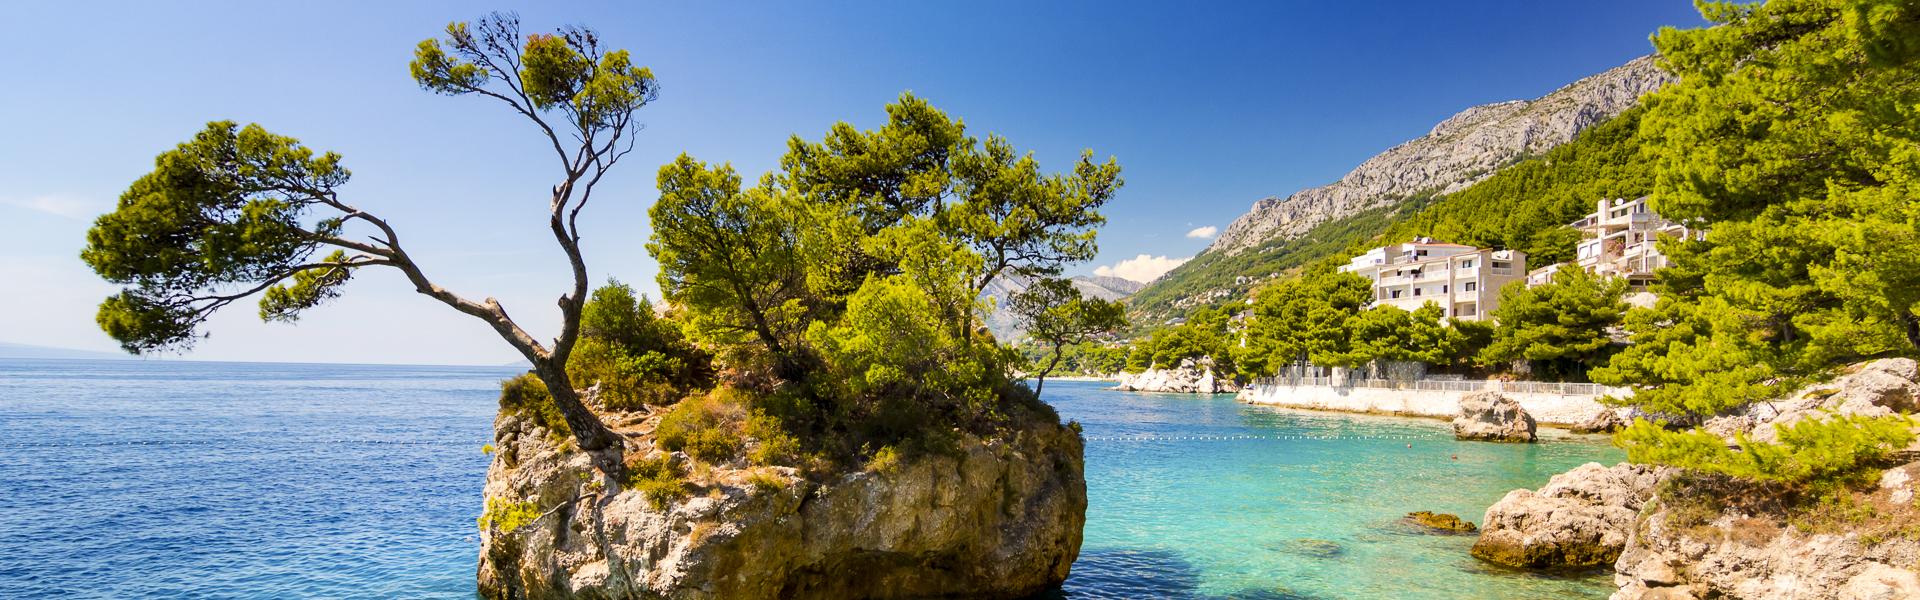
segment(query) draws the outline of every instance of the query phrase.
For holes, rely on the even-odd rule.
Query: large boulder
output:
[[[522,508],[512,528],[482,527],[478,592],[488,599],[690,599],[1024,597],[1061,583],[1078,555],[1087,500],[1079,433],[1050,419],[989,439],[961,434],[956,451],[899,458],[891,464],[807,479],[794,469],[750,466],[739,462],[693,470],[687,497],[657,505],[640,489],[626,489],[596,467],[586,452],[569,451],[525,417],[504,413],[496,420],[495,455],[484,490],[489,501]],[[646,438],[629,438],[629,447],[651,446]]]
[[[1555,476],[1539,491],[1521,489],[1510,492],[1485,512],[1479,538],[1470,550],[1473,556],[1502,565],[1532,568],[1588,567],[1613,563],[1627,544],[1640,508],[1652,497],[1663,472],[1650,467],[1623,463],[1612,467],[1589,463]]]
[[[1700,492],[1681,489],[1675,497],[1656,500],[1615,565],[1616,600],[1693,599],[1753,600],[1783,598],[1806,600],[1888,600],[1920,598],[1920,539],[1911,534],[1920,515],[1913,503],[1914,481],[1920,478],[1920,464],[1910,464],[1884,472],[1878,488],[1851,499],[1856,509],[1869,508],[1869,512],[1847,518],[1844,525],[1815,526],[1812,531],[1787,522],[1785,515],[1767,510],[1770,491],[1755,485],[1721,480],[1712,492],[1723,501],[1703,503]]]
[[[1460,414],[1451,422],[1456,439],[1507,442],[1533,442],[1536,438],[1536,424],[1534,418],[1516,401],[1493,391],[1482,391],[1467,395],[1459,401]]]
[[[1920,410],[1920,365],[1908,357],[1877,360],[1857,365],[1850,372],[1824,384],[1809,386],[1784,400],[1751,404],[1738,412],[1710,420],[1704,428],[1729,438],[1743,431],[1759,442],[1777,441],[1777,426],[1787,426],[1806,418],[1823,418],[1829,414],[1880,416]]]
[[[1631,424],[1627,409],[1609,408],[1604,409],[1594,412],[1592,416],[1571,426],[1569,430],[1575,433],[1592,434],[1611,433],[1625,428]]]
[[[1203,358],[1199,360],[1184,359],[1176,367],[1169,369],[1150,369],[1138,374],[1122,375],[1115,389],[1128,391],[1209,394],[1234,393],[1239,391],[1240,387],[1232,378],[1215,376],[1211,359]]]

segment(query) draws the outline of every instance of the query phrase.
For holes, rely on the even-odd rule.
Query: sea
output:
[[[513,368],[168,361],[0,359],[0,598],[475,598],[476,528],[499,381],[518,372]],[[1592,460],[1609,464],[1624,458],[1602,438],[1545,431],[1538,445],[1457,442],[1444,421],[1294,411],[1235,403],[1231,397],[1117,392],[1100,382],[1049,381],[1045,400],[1084,427],[1089,504],[1082,551],[1065,586],[1044,599],[1604,598],[1612,589],[1604,572],[1538,574],[1491,566],[1468,556],[1473,537],[1427,533],[1401,520],[1410,511],[1450,512],[1478,523],[1486,507],[1512,489],[1542,486],[1551,475]]]

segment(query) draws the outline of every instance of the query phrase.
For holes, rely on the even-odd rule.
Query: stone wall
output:
[[[1242,390],[1237,397],[1240,402],[1304,409],[1452,419],[1459,415],[1461,399],[1472,392],[1456,391],[1356,388],[1324,386],[1252,385]],[[1541,424],[1568,427],[1583,423],[1603,412],[1615,410],[1599,403],[1594,395],[1535,393],[1503,391],[1502,395],[1514,399]]]

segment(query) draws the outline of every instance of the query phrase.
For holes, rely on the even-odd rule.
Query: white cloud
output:
[[[88,220],[102,212],[103,208],[92,202],[63,196],[39,196],[25,199],[10,197],[0,198],[0,205],[10,206],[76,220]]]
[[[1095,275],[1119,277],[1137,282],[1146,283],[1156,279],[1190,259],[1190,257],[1172,258],[1165,256],[1153,256],[1146,254],[1140,254],[1133,258],[1122,260],[1115,264],[1099,266],[1094,271]]]
[[[1214,226],[1203,226],[1191,230],[1184,235],[1188,238],[1201,239],[1209,239],[1214,237],[1218,232],[1218,228]]]

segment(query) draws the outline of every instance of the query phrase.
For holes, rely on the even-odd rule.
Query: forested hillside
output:
[[[1574,141],[1518,163],[1470,187],[1440,197],[1425,196],[1322,223],[1298,239],[1273,241],[1240,254],[1204,253],[1135,295],[1130,302],[1138,326],[1147,328],[1199,308],[1243,301],[1254,289],[1271,280],[1290,276],[1298,267],[1322,260],[1337,260],[1371,246],[1399,242],[1423,235],[1454,243],[1519,249],[1528,253],[1530,266],[1570,260],[1579,233],[1565,226],[1592,210],[1595,201],[1604,197],[1637,197],[1651,191],[1652,174],[1639,149],[1641,142],[1637,132],[1642,109],[1636,108],[1581,134]]]

